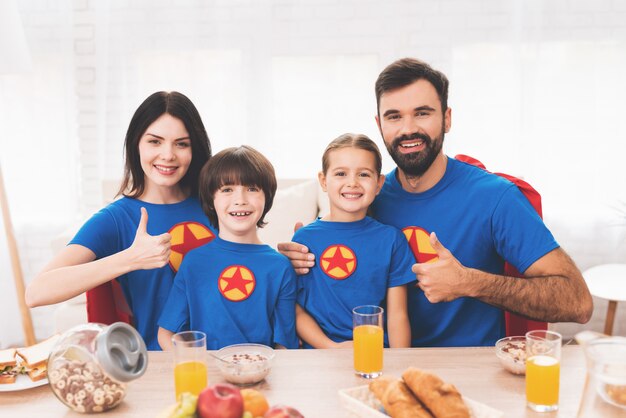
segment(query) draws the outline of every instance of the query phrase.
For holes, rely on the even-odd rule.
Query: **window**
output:
[[[486,44],[455,48],[452,62],[450,104],[453,110],[453,126],[447,146],[450,154],[463,153],[479,157],[491,171],[501,171],[523,177],[544,195],[544,207],[546,211],[576,218],[626,201],[623,172],[624,135],[622,126],[623,100],[626,95],[626,79],[622,76],[626,66],[626,42],[545,42],[519,45],[503,44]]]

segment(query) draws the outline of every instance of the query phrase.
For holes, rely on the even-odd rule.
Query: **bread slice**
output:
[[[25,366],[29,369],[33,369],[45,364],[47,364],[48,358],[55,343],[58,341],[59,336],[58,334],[31,346],[17,349],[17,353],[23,360]]]
[[[10,372],[4,372],[0,373],[0,384],[10,384],[15,382],[17,378],[17,372],[13,371],[8,371]]]
[[[29,369],[27,372],[28,375],[31,379],[34,382],[38,381],[47,377],[47,365],[43,365],[33,369]]]
[[[15,358],[16,350],[14,349],[7,349],[3,350],[0,350],[0,384],[9,384],[15,382],[18,374],[16,369],[17,363],[16,356]]]
[[[0,350],[0,370],[6,366],[16,366],[16,363],[17,364],[15,355],[17,350],[13,348],[9,348],[11,349]]]
[[[17,349],[17,354],[22,360],[28,374],[32,381],[37,381],[47,377],[47,364],[48,358],[53,348],[60,336],[57,334],[39,343],[23,348]]]

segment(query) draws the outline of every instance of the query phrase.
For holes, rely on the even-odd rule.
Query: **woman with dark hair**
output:
[[[90,218],[70,242],[38,275],[29,285],[26,291],[26,303],[32,307],[61,302],[115,280],[120,286],[134,325],[143,337],[149,349],[159,349],[157,338],[157,320],[166,301],[176,272],[184,256],[189,250],[212,240],[216,236],[197,198],[199,171],[211,155],[210,142],[199,114],[192,102],[183,94],[176,92],[157,92],[148,97],[137,109],[130,123],[125,140],[125,164],[124,177],[118,193],[122,197],[104,208]]]

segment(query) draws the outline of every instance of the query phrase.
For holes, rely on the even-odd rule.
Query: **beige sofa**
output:
[[[546,222],[559,242],[568,252],[583,271],[595,265],[614,262],[626,263],[626,226],[621,228],[607,227],[612,221],[607,221],[600,215],[596,221],[585,221],[578,219],[569,221],[561,216],[551,216],[547,213]],[[268,225],[259,231],[262,241],[275,247],[277,243],[289,240],[293,233],[293,228],[296,222],[309,223],[318,216],[328,212],[328,204],[326,195],[319,186],[317,181],[312,179],[306,180],[279,180],[279,186],[272,209],[267,216]],[[54,324],[55,331],[63,331],[72,326],[86,321],[86,312],[84,294],[59,305],[55,311]],[[564,338],[571,338],[577,332],[586,329],[602,332],[608,301],[594,298],[595,307],[592,319],[589,324],[583,325],[566,323],[562,324],[554,324],[550,327],[564,334]],[[626,306],[618,306],[614,335],[626,335]],[[80,225],[76,224],[52,242],[55,250],[62,248],[68,242]],[[116,190],[117,182],[105,182],[103,196],[109,196],[103,203],[110,201]]]

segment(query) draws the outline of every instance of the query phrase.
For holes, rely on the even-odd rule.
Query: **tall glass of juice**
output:
[[[197,395],[207,386],[206,343],[206,336],[203,332],[197,331],[183,331],[172,336],[174,359],[174,373],[176,400],[184,392],[189,392]]]
[[[365,305],[353,308],[353,332],[354,366],[355,372],[359,375],[365,378],[375,378],[382,375],[383,363],[383,308],[373,305]]]
[[[529,408],[537,412],[550,412],[558,409],[559,395],[561,349],[562,339],[561,335],[555,332],[543,330],[536,330],[526,333],[526,392],[527,404]]]

